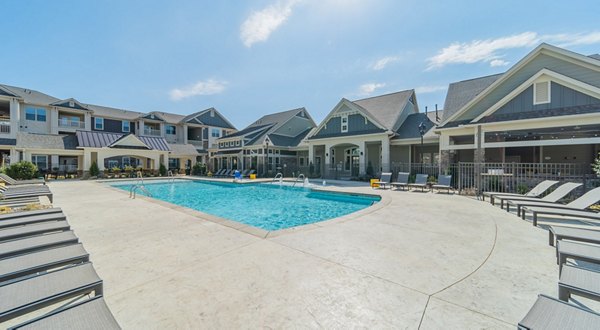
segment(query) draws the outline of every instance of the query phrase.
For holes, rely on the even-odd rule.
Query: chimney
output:
[[[436,121],[436,123],[439,123],[440,119],[438,115],[438,106],[439,105],[435,104],[435,111],[436,117],[435,115]]]
[[[425,106],[425,114],[429,113],[428,112],[428,108],[429,107]]]

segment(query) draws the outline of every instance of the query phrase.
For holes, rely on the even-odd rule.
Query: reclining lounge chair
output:
[[[421,188],[421,191],[424,191],[425,188],[427,188],[427,183],[428,175],[426,174],[417,174],[415,179],[415,183],[408,184],[409,188]]]
[[[379,181],[374,182],[371,184],[376,185],[380,186],[379,187],[379,188],[386,189],[386,187],[390,185],[392,174],[393,173],[387,172],[382,172]]]
[[[584,211],[586,208],[600,201],[600,186],[586,193],[575,200],[567,204],[562,204],[554,203],[556,204],[542,203],[538,204],[534,203],[521,206],[521,215],[524,220],[526,217],[526,212],[531,212],[532,214],[534,226],[537,226],[538,214],[550,215],[569,216],[579,218],[584,218],[596,220],[600,220],[600,213]]]
[[[447,191],[448,195],[450,192],[450,190],[454,190],[455,189],[451,186],[451,182],[452,176],[450,175],[439,175],[437,184],[432,185],[432,189],[437,189],[438,191],[442,189]]]
[[[396,191],[399,187],[403,190],[406,188],[408,188],[408,182],[410,174],[407,172],[399,172],[398,175],[397,179],[395,182],[391,182],[390,185],[392,187],[396,187]]]
[[[484,192],[482,195],[484,201],[486,196],[490,197],[490,203],[494,205],[494,200],[495,196],[513,196],[518,197],[516,196],[529,197],[537,197],[539,196],[551,187],[560,181],[546,180],[541,182],[525,194],[508,193],[492,192]]]
[[[557,329],[591,329],[596,328],[600,322],[600,314],[588,310],[581,307],[558,300],[545,295],[539,295],[537,300],[524,318],[518,323],[518,329],[544,329],[548,330]]]
[[[547,195],[541,198],[534,197],[514,196],[496,196],[495,199],[500,199],[501,208],[505,208],[504,207],[506,201],[523,202],[540,202],[555,203],[560,200],[566,196],[575,189],[582,185],[579,183],[568,182],[560,186],[553,191]]]

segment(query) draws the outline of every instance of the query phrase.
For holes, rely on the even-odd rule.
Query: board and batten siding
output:
[[[93,131],[99,131],[115,133],[135,133],[135,122],[131,121],[130,122],[130,132],[123,132],[122,129],[122,121],[113,119],[104,118],[104,128],[103,130],[99,130],[95,128],[95,118],[97,117],[92,117],[91,122],[91,127]]]
[[[455,121],[468,120],[472,120],[484,112],[523,83],[542,69],[547,69],[591,85],[600,88],[600,75],[597,71],[569,62],[544,54],[540,54],[505,81],[500,84],[489,94],[475,104],[466,112],[454,119]]]
[[[533,100],[533,86],[531,86],[494,112],[495,115],[516,113],[530,111],[552,109],[574,106],[597,104],[600,104],[600,99],[595,98],[553,82],[551,84],[550,103],[540,104],[534,105]]]
[[[322,138],[340,136],[347,136],[367,134],[383,132],[384,131],[360,114],[353,114],[348,116],[348,132],[341,133],[341,117],[338,116],[330,118],[317,134],[312,137],[314,138]]]

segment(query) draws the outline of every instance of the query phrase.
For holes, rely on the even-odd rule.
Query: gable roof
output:
[[[505,73],[501,73],[492,75],[456,82],[450,84],[447,93],[444,105],[444,114],[441,121],[443,121],[450,117],[459,110],[471,100],[488,87]]]
[[[234,125],[229,122],[224,116],[213,107],[206,109],[186,116],[181,119],[181,123],[185,123],[198,124],[217,127],[232,129],[236,129]],[[215,115],[211,117],[211,113]]]
[[[61,100],[51,103],[50,105],[61,107],[69,108],[71,109],[84,110],[89,111],[88,107],[85,105],[79,102],[73,98],[68,98],[70,99]],[[71,102],[73,103],[73,106],[70,106]]]
[[[412,89],[372,97],[353,101],[351,102],[359,106],[363,109],[374,119],[382,126],[391,131],[395,130],[402,124],[399,120],[401,114],[407,103],[416,92]],[[418,107],[415,101],[414,107],[418,113]]]
[[[1,96],[18,97],[17,95],[13,93],[9,90],[1,85],[0,86],[0,94]]]
[[[272,144],[272,145],[282,147],[294,147],[298,146],[303,139],[311,132],[313,128],[309,128],[294,137],[285,136],[277,134],[271,134],[267,135]]]
[[[600,63],[597,59],[544,43],[542,43],[514,65],[497,79],[479,93],[466,102],[467,103],[451,114],[446,106],[444,107],[447,112],[442,124],[443,128],[453,126],[452,120],[459,118],[461,114],[465,113],[468,109],[482,100],[498,87],[518,72],[524,67],[535,59],[539,55],[544,54],[566,61],[576,62],[578,65],[592,68],[597,71],[600,71]]]
[[[4,89],[16,96],[21,98],[27,103],[38,105],[48,105],[54,102],[59,101],[59,99],[43,93],[34,90],[18,87],[6,85],[0,85]]]
[[[93,111],[93,116],[117,118],[128,120],[132,121],[139,118],[144,113],[127,110],[109,107],[97,105],[89,104],[85,104],[89,109]]]
[[[16,146],[19,148],[40,149],[67,150],[74,150],[77,146],[77,138],[72,135],[48,134],[39,134],[33,133],[17,132],[17,141]]]
[[[589,55],[588,57],[598,60],[600,60],[600,54],[591,54],[593,55]]]
[[[425,131],[426,133],[435,127],[435,123],[430,119],[429,114],[431,113],[413,113],[408,116],[403,122],[396,132],[396,136],[392,139],[408,139],[419,138],[421,137],[419,127],[422,122],[426,128]]]

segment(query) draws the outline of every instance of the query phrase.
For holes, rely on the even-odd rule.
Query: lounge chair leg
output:
[[[537,226],[537,212],[532,212],[533,220],[533,226]]]
[[[507,203],[506,206],[506,211],[509,212],[510,212],[510,204]]]
[[[554,235],[552,231],[553,230],[548,230],[549,234],[549,244],[550,246],[554,246]]]
[[[558,296],[559,299],[567,303],[570,297],[569,290],[559,285]]]

